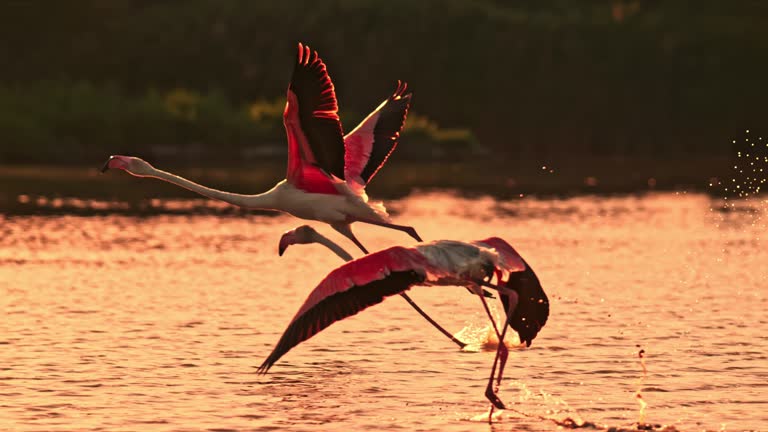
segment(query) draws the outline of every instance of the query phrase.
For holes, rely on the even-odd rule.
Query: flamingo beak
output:
[[[129,167],[130,158],[125,156],[111,155],[101,169],[101,173],[105,173],[108,169],[115,168],[125,170],[127,171]]]
[[[281,238],[279,242],[278,252],[279,256],[282,256],[286,250],[290,245],[295,243],[294,235],[294,231],[292,230],[285,233]]]
[[[100,170],[101,173],[105,173],[110,167],[110,162],[116,157],[114,156],[110,156],[110,157],[104,164]]]

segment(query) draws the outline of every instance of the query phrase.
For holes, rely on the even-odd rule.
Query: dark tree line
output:
[[[327,1],[175,0],[151,1],[130,0],[52,2],[5,1],[0,8],[0,86],[21,98],[27,88],[57,87],[87,82],[96,87],[114,89],[124,98],[146,98],[148,93],[184,89],[226,100],[234,109],[259,99],[274,100],[282,96],[289,77],[297,40],[319,49],[336,83],[342,111],[365,114],[393,89],[396,79],[406,79],[415,91],[415,111],[428,115],[442,125],[470,128],[484,145],[504,151],[509,157],[566,157],[577,154],[669,157],[727,154],[729,138],[745,129],[759,129],[766,121],[765,85],[768,69],[768,2],[741,0],[726,2],[681,0],[665,2],[636,0],[577,2],[558,0],[483,1],[461,0],[331,0]],[[0,129],[0,146],[22,145],[26,135]],[[0,127],[8,112],[24,113],[8,100],[0,102]],[[246,127],[233,120],[227,127]],[[45,99],[38,89],[33,97]]]

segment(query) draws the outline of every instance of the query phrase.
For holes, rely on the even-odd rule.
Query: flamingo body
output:
[[[282,211],[304,219],[316,220],[327,223],[367,252],[351,231],[350,224],[354,222],[369,223],[406,232],[417,240],[422,241],[412,227],[392,224],[382,203],[369,201],[364,187],[381,167],[395,148],[409,108],[411,94],[405,94],[407,84],[399,82],[396,91],[345,138],[339,117],[335,88],[324,63],[315,51],[299,42],[297,56],[287,94],[283,118],[288,144],[288,158],[286,178],[269,191],[255,195],[236,194],[212,189],[157,169],[139,158],[116,155],[110,157],[103,169],[113,168],[126,170],[134,176],[159,178],[214,199],[251,209],[264,209]]]
[[[316,220],[330,224],[345,223],[356,220],[388,221],[388,216],[384,207],[380,203],[367,201],[367,196],[355,194],[342,182],[337,183],[334,194],[314,193],[307,193],[285,179],[276,185],[270,192],[273,196],[276,210],[285,212],[302,219]],[[244,207],[257,209],[262,208],[260,203],[252,206],[246,201]]]
[[[356,314],[365,309],[381,302],[387,297],[403,292],[414,286],[456,285],[468,287],[482,297],[479,282],[496,274],[510,275],[531,270],[508,243],[497,237],[470,243],[445,240],[420,244],[412,248],[392,247],[349,262],[332,271],[311,293],[289,324],[278,344],[260,367],[259,372],[266,373],[275,362],[295,346],[337,321]],[[537,279],[529,284],[524,291],[518,292],[515,282],[519,279],[510,278],[499,284],[505,289],[500,294],[507,307],[523,300],[526,306],[520,309],[517,320],[510,321],[510,325],[519,333],[520,339],[529,345],[546,322],[549,312],[548,300]]]

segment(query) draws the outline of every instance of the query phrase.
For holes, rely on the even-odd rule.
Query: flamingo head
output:
[[[278,252],[281,257],[288,247],[293,244],[305,244],[312,243],[317,233],[313,228],[308,225],[303,225],[285,232],[279,242]]]
[[[151,164],[139,158],[135,157],[116,155],[111,155],[100,171],[105,172],[109,169],[121,169],[135,176],[142,177],[151,175],[155,169]]]

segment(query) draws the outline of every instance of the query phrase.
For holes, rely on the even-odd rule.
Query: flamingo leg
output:
[[[480,285],[495,289],[502,295],[507,295],[510,300],[508,308],[506,312],[506,317],[505,324],[500,335],[498,335],[500,344],[499,347],[503,344],[503,340],[505,336],[512,315],[517,305],[517,292],[505,286],[501,285],[502,280],[500,274],[496,272],[497,279],[499,283],[495,285],[490,282],[491,278],[486,281],[479,282]],[[508,356],[508,350],[506,349],[498,353],[497,360],[500,360],[499,370],[499,374],[497,377],[497,386],[500,385],[504,369]]]
[[[496,290],[502,295],[506,295],[510,296],[510,301],[508,306],[508,310],[505,311],[506,317],[502,330],[500,334],[498,329],[485,300],[484,296],[480,295],[481,299],[498,336],[499,340],[497,351],[487,385],[485,395],[492,404],[489,413],[488,422],[492,424],[494,408],[505,409],[505,405],[498,396],[498,392],[501,382],[508,357],[508,349],[504,341],[511,317],[517,305],[517,292],[506,287],[499,272],[495,272],[498,284],[491,284],[492,276],[489,277],[487,281],[480,281],[479,285],[485,286]]]
[[[499,385],[500,386],[503,374],[504,369],[507,361],[508,355],[508,349],[498,352],[499,366],[498,370],[497,383],[497,389]],[[503,342],[507,330],[509,326],[509,320],[515,307],[515,305],[510,304],[509,310],[507,312],[507,317],[500,339],[500,346],[502,345],[507,346]]]
[[[368,220],[357,219],[353,221],[355,221],[375,225],[397,230],[404,232],[419,242],[423,241],[414,228],[409,226],[399,225],[383,222]]]
[[[490,423],[492,422],[493,414],[495,408],[504,409],[506,408],[504,404],[500,399],[497,393],[497,388],[495,391],[493,384],[494,377],[498,362],[500,351],[497,347],[497,352],[494,361],[488,383],[486,388],[485,395],[487,399],[491,402],[488,421]]]
[[[350,224],[331,224],[332,228],[352,241],[364,254],[368,254],[368,251],[356,237],[352,232]]]
[[[453,342],[458,345],[461,350],[468,344],[462,342],[441,326],[435,321],[427,314],[405,293],[401,293],[400,296],[404,298],[418,313],[437,329],[447,337]]]
[[[488,316],[499,339],[496,356],[494,361],[485,394],[486,398],[490,401],[492,405],[489,417],[489,424],[491,421],[494,408],[502,409],[506,409],[505,405],[500,399],[494,389],[493,383],[496,374],[496,370],[499,358],[503,356],[505,361],[509,351],[503,341],[503,336],[506,330],[506,328],[500,332],[485,299],[483,295],[479,295]]]
[[[485,310],[491,322],[497,336],[497,337],[501,337],[501,336],[494,318],[486,301],[484,295],[479,295]]]
[[[507,408],[498,396],[498,392],[503,372],[508,356],[508,350],[503,339],[508,325],[505,325],[505,327],[502,331],[493,365],[485,393],[486,398],[488,398],[492,405],[490,409],[488,420],[491,424],[493,416],[494,408],[503,409]],[[494,377],[498,366],[498,376],[496,376],[496,385],[494,388]]]

